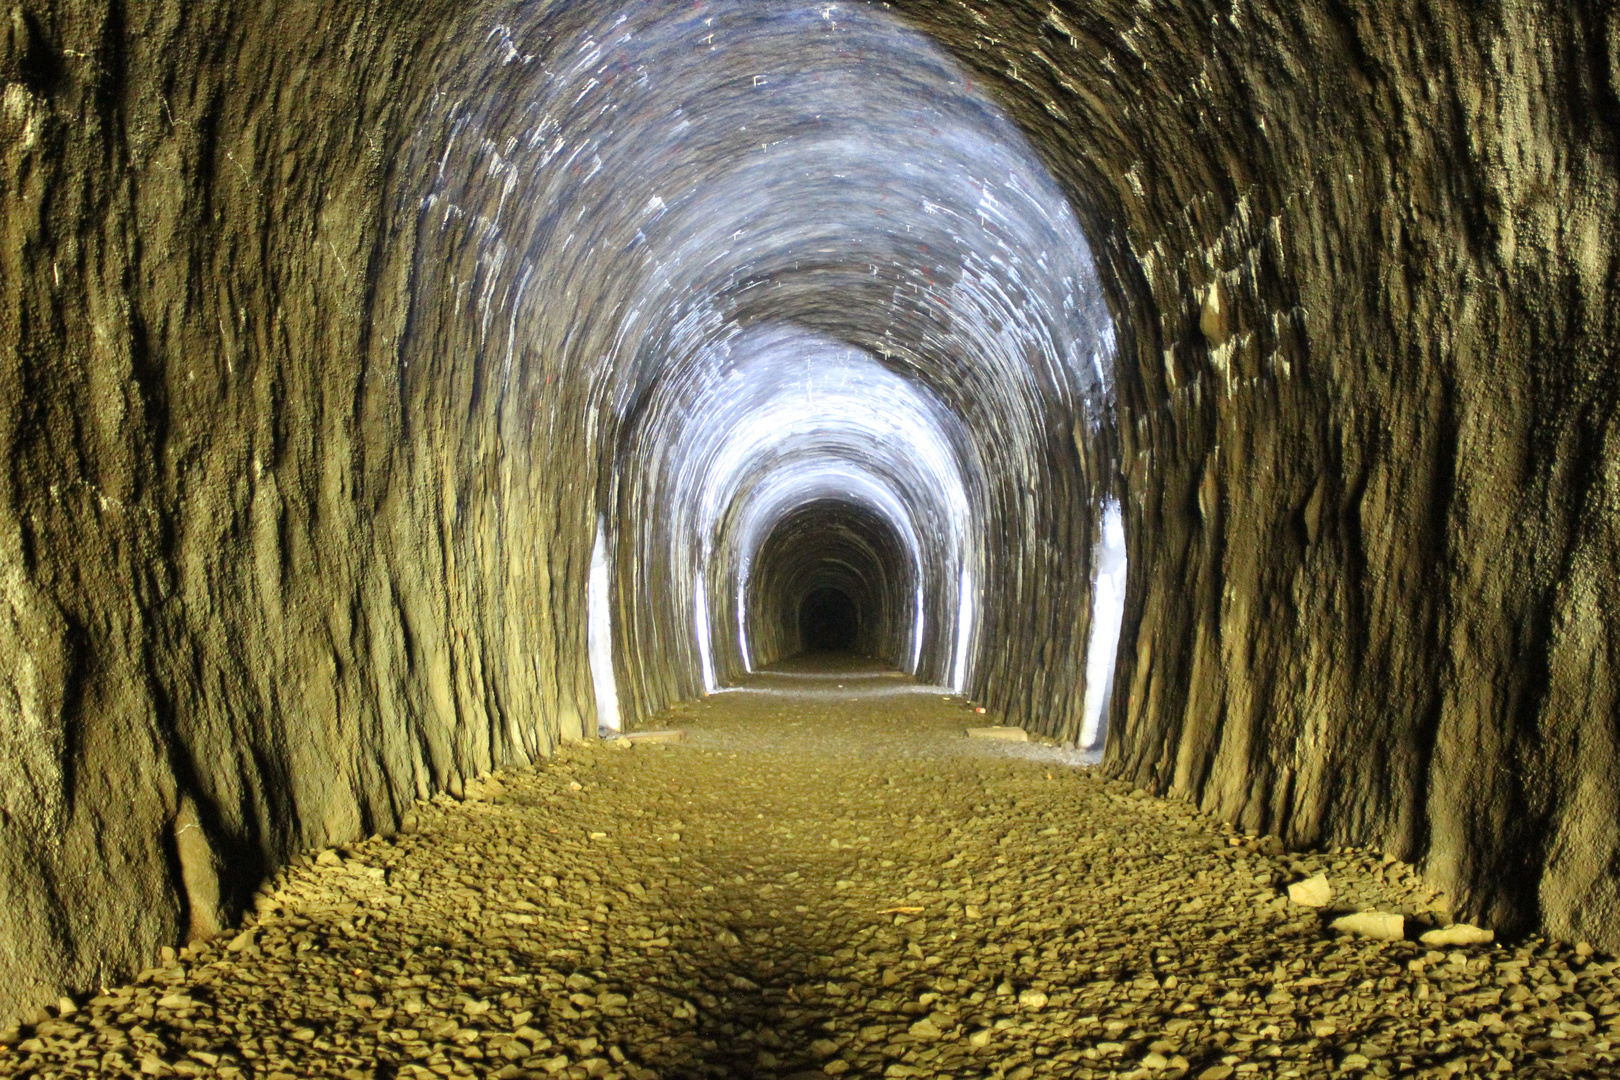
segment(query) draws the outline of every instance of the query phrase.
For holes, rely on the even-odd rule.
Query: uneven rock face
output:
[[[1484,920],[1620,945],[1620,801],[1615,657],[1617,448],[1615,212],[1620,22],[1585,5],[1354,4],[1167,4],[951,5],[948,20],[914,4],[918,19],[998,82],[1020,121],[1076,192],[1135,354],[1119,371],[1118,455],[1130,548],[1130,596],[1108,758],[1112,769],[1303,846],[1354,837],[1416,862]]]
[[[521,120],[551,48],[604,12],[521,5],[30,2],[0,28],[0,658],[0,1015],[144,966],[159,947],[230,917],[266,873],[298,849],[391,829],[410,801],[595,727],[585,643],[585,581],[599,516],[618,537],[620,668],[632,717],[702,688],[694,647],[654,591],[703,589],[659,525],[658,412],[657,361],[685,346],[670,325],[613,354],[642,287],[709,287],[625,270],[645,221],[603,197],[625,161],[552,156]],[[1620,946],[1614,652],[1616,538],[1614,240],[1620,25],[1587,5],[1422,3],[897,3],[994,93],[1074,202],[1116,320],[1120,353],[1103,402],[1002,377],[984,309],[961,317],[989,359],[962,380],[932,350],[943,330],[912,299],[833,304],[813,288],[780,293],[816,331],[892,354],[952,417],[974,542],[948,557],[982,569],[972,692],[1037,731],[1072,733],[1082,697],[1091,506],[1110,487],[1125,506],[1131,578],[1107,761],[1110,769],[1292,842],[1373,844],[1424,867],[1472,917]],[[956,575],[930,572],[927,674],[944,679]],[[930,251],[885,292],[963,268]],[[576,123],[651,125],[627,107]],[[578,239],[554,215],[597,205]],[[742,296],[749,261],[714,295]],[[713,309],[745,327],[751,300]],[[630,94],[631,68],[598,92]]]
[[[417,23],[380,24],[356,6],[283,5],[247,15],[232,4],[30,5],[10,23],[1,133],[0,446],[7,448],[0,503],[0,1014],[111,980],[220,917],[190,909],[217,868],[217,900],[229,913],[292,851],[392,828],[403,807],[498,761],[537,758],[589,717],[582,618],[590,520],[563,485],[592,474],[577,447],[479,394],[473,366],[400,345],[414,311],[409,246],[392,231],[387,179],[416,87],[402,80],[428,43]],[[436,34],[451,23],[447,12],[416,11]]]

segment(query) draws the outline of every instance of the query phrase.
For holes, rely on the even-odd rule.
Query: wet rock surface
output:
[[[1402,914],[1413,931],[1448,924],[1444,900],[1401,864],[1368,852],[1285,853],[1274,838],[1242,836],[1189,808],[1100,777],[1059,750],[965,739],[965,704],[892,675],[842,673],[822,680],[802,671],[763,678],[668,717],[688,734],[681,744],[572,744],[536,769],[506,771],[414,811],[409,833],[301,857],[265,890],[246,924],[41,1023],[0,1037],[0,1076],[432,1077],[457,1076],[608,1078],[830,1075],[904,1077],[1423,1075],[1613,1075],[1620,978],[1611,959],[1538,941],[1434,950],[1414,940],[1380,942],[1333,935],[1325,920],[1358,908]],[[1334,900],[1320,911],[1289,903],[1287,884],[1318,872],[1332,880]]]

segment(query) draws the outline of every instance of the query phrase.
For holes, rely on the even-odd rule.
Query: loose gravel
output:
[[[1363,850],[1286,854],[1275,838],[1243,836],[1183,806],[1101,778],[1075,750],[963,738],[963,728],[986,722],[964,702],[892,675],[846,669],[767,676],[659,719],[686,732],[684,742],[661,745],[574,744],[537,769],[504,771],[468,787],[469,799],[421,804],[402,835],[302,857],[267,886],[240,932],[166,957],[131,984],[61,1007],[37,1026],[0,1034],[0,1076],[406,1077],[545,1077],[626,1080],[690,1077],[1119,1077],[1617,1075],[1620,976],[1611,958],[1540,940],[1441,949],[1334,933],[1331,921],[1357,909],[1406,916],[1407,938],[1448,922],[1445,903],[1405,865]],[[1291,902],[1286,886],[1324,874],[1332,897],[1320,907]],[[1321,900],[1316,882],[1295,895]]]

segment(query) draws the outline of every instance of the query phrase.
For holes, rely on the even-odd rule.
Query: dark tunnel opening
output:
[[[740,635],[747,643],[752,664],[762,667],[806,653],[843,653],[869,658],[892,668],[903,669],[916,653],[919,579],[917,562],[901,529],[880,509],[839,499],[817,499],[782,512],[751,558]]]
[[[854,651],[859,639],[860,613],[853,599],[844,590],[828,587],[813,589],[801,602],[799,617],[801,642],[806,653],[848,653]]]

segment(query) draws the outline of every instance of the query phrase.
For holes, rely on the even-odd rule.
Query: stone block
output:
[[[1420,935],[1420,942],[1435,948],[1464,945],[1486,944],[1494,941],[1494,931],[1463,923],[1458,923],[1448,927],[1430,930]]]
[[[659,730],[642,731],[626,733],[621,737],[633,743],[672,743],[684,741],[684,731],[680,729],[663,729]]]
[[[1021,727],[1009,726],[991,726],[971,728],[966,729],[966,736],[971,739],[984,739],[1020,742],[1027,742],[1029,737],[1026,731]]]
[[[1330,927],[1337,932],[1377,940],[1403,940],[1405,935],[1404,917],[1398,914],[1369,911],[1350,914],[1334,919]]]
[[[1311,877],[1293,883],[1288,886],[1288,895],[1293,904],[1316,908],[1324,907],[1333,897],[1333,890],[1325,874],[1319,873]]]

